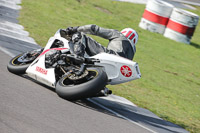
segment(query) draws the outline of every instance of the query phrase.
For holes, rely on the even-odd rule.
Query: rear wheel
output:
[[[56,89],[57,94],[61,97],[68,100],[76,100],[90,97],[94,96],[106,86],[107,80],[107,76],[105,72],[103,71],[101,67],[89,67],[91,68],[87,68],[87,72],[84,72],[81,76],[77,77],[73,75],[68,75],[64,76],[57,82]]]
[[[40,50],[36,50],[29,52],[21,54],[18,55],[10,60],[7,66],[8,71],[12,72],[10,73],[19,74],[24,74],[26,70],[33,61],[38,57],[42,50],[43,49],[38,49]]]

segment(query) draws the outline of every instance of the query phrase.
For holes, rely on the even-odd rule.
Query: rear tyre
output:
[[[59,96],[67,100],[71,100],[72,101],[95,96],[98,92],[99,92],[106,86],[107,80],[107,76],[105,72],[103,71],[101,67],[89,67],[91,68],[87,68],[88,74],[86,77],[76,80],[71,80],[69,76],[64,76],[57,82],[56,87],[56,91]]]

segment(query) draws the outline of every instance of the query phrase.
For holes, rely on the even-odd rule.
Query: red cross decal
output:
[[[132,75],[132,71],[128,66],[124,65],[123,65],[120,70],[123,76],[128,77],[130,77]]]

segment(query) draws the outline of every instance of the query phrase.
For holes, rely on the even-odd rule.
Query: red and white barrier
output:
[[[171,16],[167,25],[165,32],[164,31],[164,36],[171,39],[176,41],[181,42],[188,44],[190,44],[190,41],[192,37],[195,30],[196,25],[198,24],[199,16],[195,14],[182,9],[180,9],[174,8],[172,12]]]
[[[166,26],[168,22],[170,16],[173,9],[173,5],[170,4],[160,0],[149,0],[146,6],[146,8],[143,14],[143,18],[142,18],[140,23],[139,26],[140,27],[144,29],[148,30],[152,32],[156,32],[162,34],[164,33]]]

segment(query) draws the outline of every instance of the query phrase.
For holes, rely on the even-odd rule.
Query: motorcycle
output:
[[[69,100],[76,100],[84,98],[94,97],[109,84],[113,85],[122,83],[141,78],[141,74],[139,68],[138,63],[132,61],[122,57],[115,55],[104,53],[100,53],[94,56],[89,57],[86,53],[83,58],[74,54],[73,53],[73,45],[65,33],[65,30],[59,29],[54,36],[49,39],[45,47],[43,48],[20,54],[15,57],[11,59],[7,66],[8,71],[17,75],[26,74],[30,77],[39,82],[51,87],[55,88],[56,93],[62,98]]]

